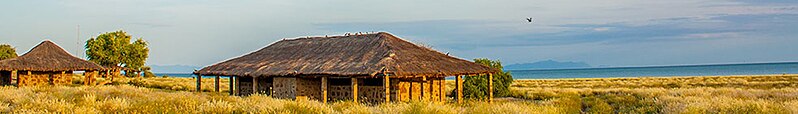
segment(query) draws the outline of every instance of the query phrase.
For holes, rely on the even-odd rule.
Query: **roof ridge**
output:
[[[287,41],[302,40],[309,39],[326,38],[347,38],[353,36],[357,37],[358,36],[378,35],[389,34],[391,33],[383,32],[366,32],[350,33],[348,32],[343,34],[337,35],[333,35],[315,36],[308,36],[300,37],[288,38],[284,38],[280,41]],[[368,38],[370,37],[365,37]]]

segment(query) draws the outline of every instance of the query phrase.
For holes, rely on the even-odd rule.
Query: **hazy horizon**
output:
[[[650,66],[745,63],[798,62],[798,37],[798,1],[776,0],[749,1],[737,0],[620,1],[530,1],[522,0],[500,1],[426,1],[421,4],[417,1],[372,1],[368,2],[348,1],[173,1],[142,0],[138,1],[106,0],[61,1],[44,0],[40,1],[4,1],[0,6],[0,44],[12,44],[22,55],[44,39],[52,40],[74,55],[84,56],[82,46],[84,41],[105,32],[123,30],[137,38],[141,37],[150,43],[150,56],[147,65],[174,65],[205,66],[245,54],[266,46],[281,39],[308,36],[338,35],[351,32],[386,31],[415,43],[430,46],[436,50],[468,60],[479,58],[499,59],[505,64],[530,63],[547,60],[584,62],[594,66]],[[535,18],[533,24],[526,21],[527,17]]]

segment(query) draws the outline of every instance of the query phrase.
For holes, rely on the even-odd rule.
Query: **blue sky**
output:
[[[506,64],[535,62],[544,60],[581,61],[596,66],[634,66],[766,62],[798,61],[798,2],[791,0],[755,0],[747,1],[725,0],[678,0],[656,1],[623,0],[595,1],[571,0],[534,0],[472,1],[450,0],[428,1],[405,0],[401,1],[356,1],[352,0],[332,1],[289,0],[264,1],[254,0],[220,1],[106,0],[83,0],[71,1],[49,0],[0,1],[0,43],[13,44],[21,55],[46,38],[54,41],[75,55],[83,55],[82,42],[101,33],[123,29],[135,37],[141,37],[150,42],[150,65],[183,65],[204,66],[253,51],[281,39],[308,36],[338,35],[349,32],[386,31],[406,39],[464,59],[483,58],[499,59]],[[536,18],[534,23],[526,23],[526,17]]]

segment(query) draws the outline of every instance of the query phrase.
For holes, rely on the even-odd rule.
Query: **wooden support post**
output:
[[[493,76],[492,74],[488,74],[488,83],[489,93],[488,91],[489,95],[489,102],[492,103],[493,101],[493,83],[492,79],[493,81]]]
[[[229,89],[228,91],[230,96],[231,94],[231,96],[235,95],[234,90],[236,88],[233,88],[237,85],[234,84],[234,76],[229,76],[228,83],[229,81]]]
[[[239,86],[240,84],[240,77],[235,76],[235,84],[233,84],[237,86],[235,86],[235,90],[234,95],[240,96],[241,95],[240,93],[240,89],[243,88]]]
[[[440,91],[439,89],[440,95],[440,101],[445,102],[446,102],[446,93],[448,92],[445,92],[446,82],[445,78],[440,78],[440,82],[438,83],[440,83],[439,87]]]
[[[425,95],[429,93],[427,92],[426,91],[427,88],[425,88],[425,85],[427,85],[426,83],[427,81],[426,76],[422,76],[422,81],[419,83],[420,85],[419,89],[420,88],[421,95],[420,93],[419,99],[420,101],[424,101],[427,100],[428,95]]]
[[[352,87],[352,91],[353,101],[358,102],[358,83],[357,78],[353,77],[352,79],[351,77]]]
[[[406,84],[408,85],[408,94],[407,101],[414,100],[413,98],[414,94],[414,90],[416,90],[412,88],[414,88],[414,84],[412,80],[410,82],[409,80]]]
[[[329,77],[325,76],[321,78],[321,82],[322,98],[323,103],[327,104],[325,103],[327,103],[327,98],[328,100],[327,96],[328,86],[327,88],[328,83],[327,85],[328,78]]]
[[[18,71],[17,70],[14,70],[11,72],[11,76],[12,78],[16,78],[16,82],[15,82],[17,87],[19,87],[20,79],[19,78]]]
[[[463,87],[462,82],[463,84],[462,76],[456,76],[456,81],[457,91],[456,100],[457,98],[457,103],[461,103],[463,102],[462,95],[463,97],[462,90],[463,92]]]
[[[390,82],[389,77],[388,75],[383,73],[384,81],[385,97],[385,101],[386,103],[390,102]]]
[[[215,88],[215,92],[220,92],[220,76],[216,75],[218,76],[215,76],[215,84],[214,82],[215,86],[214,84]]]
[[[197,76],[196,81],[197,79],[196,86],[196,91],[198,92],[202,92],[201,86],[201,82],[202,76],[201,74],[197,74]]]
[[[261,93],[260,92],[258,89],[258,80],[257,80],[258,78],[253,76],[252,78],[253,84],[252,82],[253,94],[252,92],[253,96],[255,94]]]

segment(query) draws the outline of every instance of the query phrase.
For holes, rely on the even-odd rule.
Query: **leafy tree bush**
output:
[[[155,74],[151,72],[151,67],[147,66],[143,67],[142,68],[143,73],[144,71],[144,76],[145,78],[149,78],[156,77],[156,76]]]
[[[17,57],[17,54],[14,48],[10,45],[6,44],[2,44],[1,46],[0,44],[0,60],[8,59]]]
[[[104,66],[120,66],[132,69],[139,69],[144,66],[145,62],[148,57],[149,48],[147,47],[148,43],[141,38],[139,38],[131,43],[131,36],[125,32],[120,30],[121,31],[110,32],[101,34],[95,38],[92,38],[86,41],[86,53],[88,57],[89,61],[91,61]],[[125,73],[128,74],[136,74],[134,73]]]
[[[500,72],[493,74],[493,93],[494,97],[502,97],[509,96],[511,92],[510,93],[509,87],[512,83],[513,79],[510,72],[506,72],[504,71],[500,61],[496,60],[491,60],[483,58],[480,58],[473,60],[477,63],[496,69],[501,70]],[[471,99],[484,99],[488,97],[488,92],[489,92],[487,80],[488,80],[488,75],[481,75],[479,76],[465,76],[463,84],[463,97]],[[454,90],[452,95],[456,95],[456,90]]]

